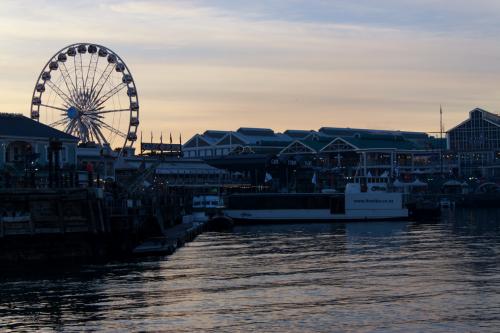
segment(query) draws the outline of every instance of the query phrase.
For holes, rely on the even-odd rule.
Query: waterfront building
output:
[[[2,172],[2,186],[24,186],[20,183],[26,182],[29,177],[31,183],[36,183],[40,186],[46,186],[49,170],[49,164],[52,162],[62,172],[74,170],[77,160],[76,153],[78,138],[31,119],[19,114],[0,113],[0,169]]]
[[[471,177],[477,177],[496,178],[500,177],[500,116],[479,108],[475,108],[469,112],[469,118],[454,127],[447,132],[448,149],[457,156],[461,175]]]
[[[281,148],[284,143],[288,142],[292,139],[288,135],[280,133],[275,133],[272,129],[262,128],[242,128],[235,131],[226,131],[208,130],[201,134],[197,134],[187,141],[183,146],[184,156],[190,158],[202,158],[204,159],[229,155],[232,151],[241,151],[254,152],[258,150],[266,149],[271,152],[275,148]]]
[[[321,127],[318,132],[329,137],[356,137],[362,135],[375,135],[392,136],[405,139],[412,142],[421,147],[423,147],[429,143],[429,135],[424,132],[398,131],[392,130],[363,129],[357,128],[349,128],[327,127]]]
[[[403,177],[409,179],[441,173],[456,173],[456,162],[452,159],[439,160],[444,146],[444,140],[440,140],[421,132],[392,131],[380,130],[323,127],[318,130],[287,130],[282,133],[277,133],[270,129],[242,128],[234,132],[228,131],[216,131],[224,134],[217,140],[204,139],[205,135],[195,135],[183,148],[187,156],[198,156],[211,165],[233,172],[240,173],[254,186],[267,185],[273,186],[277,190],[284,188],[297,191],[336,186],[340,178],[352,177],[358,172],[374,175],[386,174],[391,177]],[[224,151],[218,151],[220,146],[224,147]],[[267,175],[272,181],[265,181]]]
[[[118,150],[113,150],[107,145],[103,147],[96,145],[87,144],[78,147],[78,153],[80,185],[88,184],[88,164],[92,165],[94,179],[102,181],[115,182],[125,187],[134,179],[140,176],[145,180],[150,179],[145,184],[153,185],[149,181],[156,179],[166,185],[171,186],[198,187],[220,185],[232,182],[228,173],[207,164],[204,160],[191,158],[190,160],[179,155],[179,147],[175,144],[175,151],[169,147],[160,147],[162,152],[147,148],[151,144],[146,144],[141,148],[146,148],[145,153],[141,155],[135,155],[133,149],[129,149],[127,155],[120,155]]]
[[[310,180],[316,175],[316,185],[323,187],[334,187],[356,175],[369,175],[378,176],[385,175],[392,178],[399,178],[410,180],[420,177],[430,177],[445,170],[449,172],[456,172],[456,165],[453,160],[447,160],[440,164],[440,150],[434,147],[429,148],[429,142],[422,146],[400,135],[386,134],[369,134],[365,133],[352,136],[340,136],[332,139],[304,140],[295,140],[282,150],[278,155],[282,157],[288,156],[289,160],[297,161],[297,165],[303,169],[310,168],[309,172],[305,177],[305,181]]]
[[[189,159],[169,157],[161,158],[158,156],[130,156],[120,159],[115,166],[115,173],[117,182],[125,185],[129,182],[128,178],[133,177],[139,170],[139,174],[147,174],[149,169],[151,175],[148,182],[155,179],[170,187],[206,187],[221,186],[235,183],[228,172],[210,165],[204,161],[199,159]]]
[[[119,155],[119,151],[112,150],[109,144],[100,145],[92,142],[82,143],[77,147],[77,170],[79,174],[79,181],[80,185],[87,184],[88,182],[88,170],[92,170],[93,175],[97,179],[111,181],[115,179],[115,169]],[[124,149],[130,156],[134,156],[134,149],[128,147]]]

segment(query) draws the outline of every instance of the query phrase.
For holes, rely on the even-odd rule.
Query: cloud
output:
[[[369,0],[337,1],[273,1],[259,2],[237,1],[89,1],[45,1],[34,7],[28,2],[1,1],[0,10],[0,40],[4,48],[0,58],[0,87],[5,95],[1,111],[26,112],[36,76],[50,56],[63,46],[76,41],[93,41],[110,47],[125,59],[137,82],[141,101],[141,128],[147,132],[161,126],[166,132],[169,127],[184,131],[187,135],[213,127],[229,129],[247,125],[286,128],[317,128],[321,126],[387,127],[415,130],[433,130],[436,126],[435,111],[442,102],[450,126],[464,117],[468,109],[480,105],[493,108],[497,107],[500,46],[492,42],[493,20],[499,17],[500,5],[492,1],[480,0],[474,3],[458,0],[452,8],[447,1]]]

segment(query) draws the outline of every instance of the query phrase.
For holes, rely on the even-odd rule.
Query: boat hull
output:
[[[349,212],[345,214],[333,214],[327,209],[310,210],[290,209],[285,209],[281,210],[225,210],[224,215],[232,219],[237,224],[260,223],[290,223],[323,222],[343,222],[366,221],[397,221],[408,220],[408,210],[404,209],[396,210],[375,210],[366,211],[362,210]]]

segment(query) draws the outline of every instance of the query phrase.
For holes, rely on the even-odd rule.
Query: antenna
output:
[[[443,137],[443,130],[444,132],[443,125],[443,116],[442,105],[440,105],[440,139],[444,138]]]

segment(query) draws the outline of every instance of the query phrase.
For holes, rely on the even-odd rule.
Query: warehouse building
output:
[[[500,116],[479,108],[477,108],[469,112],[469,118],[451,129],[447,133],[447,142],[449,150],[457,156],[460,174],[464,176],[475,177],[496,178],[500,177]]]

